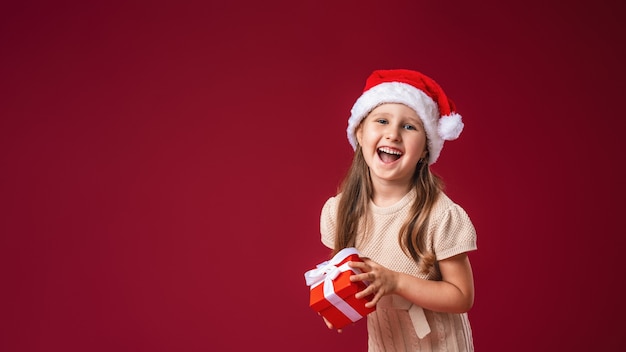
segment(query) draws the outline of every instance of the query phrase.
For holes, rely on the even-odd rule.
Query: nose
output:
[[[397,127],[390,125],[389,125],[386,130],[385,133],[385,138],[388,140],[395,141],[399,141],[400,139],[400,135],[401,135]]]

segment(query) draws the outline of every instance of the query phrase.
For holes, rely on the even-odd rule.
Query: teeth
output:
[[[382,147],[378,149],[378,150],[387,154],[391,154],[401,156],[402,154],[402,152],[395,150],[392,149],[387,147]]]

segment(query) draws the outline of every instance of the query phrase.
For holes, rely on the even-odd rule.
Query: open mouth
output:
[[[388,147],[380,147],[377,151],[379,157],[383,163],[390,163],[395,161],[399,159],[403,154],[401,151]]]

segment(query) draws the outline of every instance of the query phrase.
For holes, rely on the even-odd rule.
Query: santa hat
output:
[[[461,116],[457,114],[453,101],[447,97],[442,89],[435,81],[419,72],[405,69],[396,69],[394,70],[376,70],[368,78],[362,94],[357,100],[351,110],[351,115],[348,121],[347,136],[352,147],[356,149],[357,143],[355,132],[361,121],[375,108],[384,103],[401,103],[413,109],[421,119],[428,139],[429,165],[434,164],[437,160],[443,147],[444,141],[457,139],[464,126]]]

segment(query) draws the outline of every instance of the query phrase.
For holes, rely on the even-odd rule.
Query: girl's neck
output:
[[[396,203],[402,199],[409,192],[411,188],[411,184],[401,184],[386,182],[373,182],[373,193],[372,200],[375,205],[381,207],[385,207],[390,206]]]

